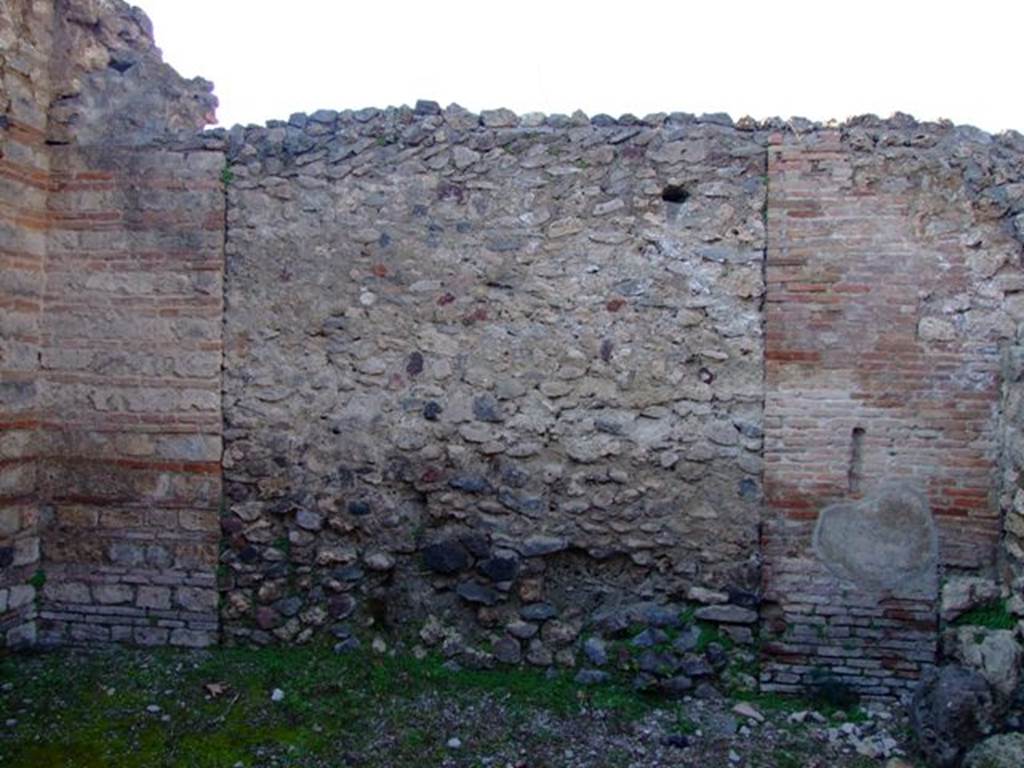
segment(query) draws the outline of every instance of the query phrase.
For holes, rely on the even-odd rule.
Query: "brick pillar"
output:
[[[40,319],[47,221],[46,204],[49,182],[45,135],[49,82],[44,73],[50,46],[49,17],[33,17],[6,3],[0,10],[0,646],[30,644],[35,641],[36,589],[39,566],[38,506],[36,496],[38,429],[42,416],[39,381]]]
[[[889,171],[879,153],[858,155],[842,143],[839,131],[823,131],[809,137],[776,137],[770,148],[766,316],[765,482],[767,511],[763,530],[765,607],[763,688],[791,692],[823,679],[838,680],[871,697],[902,694],[935,658],[937,573],[940,568],[977,569],[990,565],[999,533],[998,511],[993,497],[999,387],[997,345],[950,321],[940,310],[944,298],[974,291],[960,232],[965,209],[936,201],[957,200],[957,191],[926,189],[927,177],[878,183]],[[945,206],[943,227],[931,226],[926,218],[934,205]],[[937,532],[938,546],[933,558],[928,550]]]
[[[52,223],[47,254],[46,310],[41,325],[44,392],[51,416],[45,428],[46,464],[40,489],[49,506],[42,540],[47,579],[40,616],[41,639],[47,642],[124,641],[149,644],[205,645],[215,640],[218,623],[215,575],[219,531],[221,428],[220,382],[224,199],[220,179],[222,153],[195,149],[77,147],[57,148],[52,155],[53,191],[48,201]]]

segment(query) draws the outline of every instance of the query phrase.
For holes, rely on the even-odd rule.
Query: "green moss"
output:
[[[453,702],[495,700],[509,717],[525,719],[538,709],[568,716],[586,709],[602,709],[617,718],[636,718],[654,706],[619,680],[581,690],[569,670],[555,673],[526,669],[458,670],[447,668],[439,655],[418,660],[408,655],[334,654],[327,643],[303,647],[221,648],[199,654],[160,648],[146,652],[59,652],[40,657],[0,657],[0,682],[17,680],[16,693],[0,691],[0,711],[11,712],[20,722],[15,731],[0,731],[0,762],[12,768],[91,768],[95,766],[191,768],[254,764],[258,749],[284,755],[288,765],[328,764],[367,745],[376,727],[396,734],[395,764],[441,764],[447,735],[422,723],[424,698]],[[226,692],[210,698],[204,684],[222,682]],[[272,703],[269,692],[278,687],[285,691],[285,700]],[[146,711],[152,703],[161,707],[159,714]]]
[[[220,179],[222,183],[226,186],[230,185],[234,179],[234,175],[229,165],[225,164],[221,172]]]
[[[38,591],[42,589],[47,580],[45,572],[43,569],[38,569],[28,581],[27,583],[32,586]]]
[[[716,643],[722,647],[724,651],[729,651],[733,649],[735,645],[734,641],[720,630],[717,625],[709,622],[698,621],[697,624],[700,630],[700,634],[695,651],[702,654],[712,643]]]
[[[999,600],[975,608],[963,614],[952,623],[956,626],[978,626],[990,629],[1015,629],[1017,622],[1017,618],[1008,612],[1005,601]]]
[[[686,715],[681,708],[677,713],[675,728],[676,732],[688,736],[693,735],[699,728],[698,723]]]

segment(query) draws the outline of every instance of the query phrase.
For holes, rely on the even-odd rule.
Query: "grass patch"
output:
[[[0,764],[14,768],[91,768],[95,766],[193,768],[270,764],[268,754],[291,766],[344,763],[344,755],[368,748],[373,730],[394,734],[380,765],[441,764],[447,735],[428,720],[447,705],[470,699],[493,701],[512,722],[538,710],[569,716],[586,708],[606,710],[615,718],[634,719],[654,706],[618,681],[582,689],[572,681],[572,673],[522,669],[463,670],[446,667],[439,656],[334,654],[328,646],[250,649],[222,648],[198,654],[160,648],[146,652],[118,649],[89,653],[66,651],[41,655],[0,657],[0,696],[0,709],[18,725],[0,730]],[[211,697],[204,685],[217,682],[224,690]],[[270,701],[274,687],[285,691],[282,702]]]

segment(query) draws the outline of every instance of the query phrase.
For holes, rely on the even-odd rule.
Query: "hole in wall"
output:
[[[135,65],[135,62],[128,60],[113,58],[112,57],[108,63],[108,67],[122,74]]]
[[[687,201],[689,197],[689,192],[683,186],[670,184],[664,187],[661,194],[662,200],[669,203],[681,204]]]
[[[863,443],[866,430],[860,427],[854,427],[851,433],[851,439],[850,458],[848,472],[848,490],[850,494],[858,494],[861,492],[863,476]]]

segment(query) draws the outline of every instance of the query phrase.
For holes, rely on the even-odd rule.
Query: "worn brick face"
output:
[[[769,149],[769,185],[766,328],[764,584],[767,598],[778,605],[763,683],[786,691],[828,672],[873,694],[897,693],[936,657],[934,596],[872,591],[834,575],[811,550],[811,534],[822,508],[833,502],[861,498],[888,482],[899,481],[925,494],[938,528],[940,570],[992,569],[1001,533],[996,470],[999,455],[1000,347],[1015,334],[1015,320],[1005,311],[998,281],[1019,275],[1019,246],[985,210],[957,167],[950,168],[943,156],[901,146],[883,151],[868,145],[872,131],[837,130],[796,137],[778,135]],[[868,660],[882,671],[868,676],[859,667]]]
[[[44,286],[45,241],[48,222],[46,203],[49,186],[49,160],[45,147],[46,109],[50,99],[50,81],[46,75],[51,37],[52,9],[44,8],[38,17],[21,4],[5,4],[0,10],[0,645],[34,641],[35,635],[34,589],[26,584],[39,566],[39,507],[36,491],[39,450],[39,428],[43,415],[39,361],[41,346],[40,323]]]
[[[13,2],[0,9],[0,140],[0,323],[0,551],[11,550],[11,564],[0,563],[0,588],[25,582],[41,567],[50,586],[39,598],[0,615],[0,630],[49,642],[132,639],[126,625],[147,623],[158,603],[152,590],[177,585],[208,595],[175,612],[172,626],[202,634],[217,624],[212,570],[216,549],[216,513],[220,497],[220,333],[223,224],[222,155],[192,137],[213,102],[203,81],[184,81],[160,62],[143,16],[121,4],[86,1],[64,14],[58,4]],[[125,78],[105,61],[126,51],[148,71],[148,79]]]

